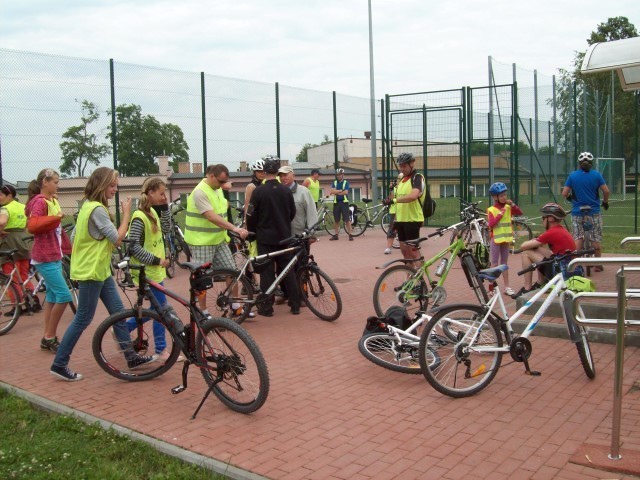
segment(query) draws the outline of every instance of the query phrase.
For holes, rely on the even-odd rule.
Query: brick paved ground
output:
[[[341,318],[330,324],[317,319],[305,308],[299,316],[290,315],[286,306],[276,306],[276,316],[248,321],[244,324],[263,350],[270,371],[271,391],[264,408],[248,417],[232,412],[212,397],[194,421],[189,418],[205,390],[198,371],[191,371],[189,389],[179,395],[171,395],[170,388],[180,383],[180,367],[153,381],[131,384],[114,379],[100,370],[90,353],[90,341],[95,325],[106,316],[102,307],[75,350],[70,366],[86,376],[81,382],[67,383],[54,379],[48,372],[53,355],[39,350],[42,316],[24,317],[9,334],[0,338],[0,381],[74,409],[273,479],[509,478],[568,479],[631,478],[570,462],[571,457],[586,444],[610,446],[614,359],[613,345],[592,344],[597,370],[596,380],[586,379],[573,344],[565,340],[534,336],[531,367],[542,372],[542,377],[524,376],[522,364],[504,365],[489,388],[471,398],[454,400],[434,392],[421,375],[406,375],[387,371],[365,360],[356,347],[366,318],[373,313],[371,298],[373,285],[380,272],[374,268],[391,258],[382,254],[385,239],[379,230],[352,241],[328,242],[326,236],[313,249],[320,264],[336,281],[345,303]],[[626,349],[622,431],[623,449],[637,460],[640,449],[640,391],[632,387],[640,375],[640,352],[635,348]],[[472,299],[461,271],[456,264],[448,281],[449,301]],[[613,272],[603,272],[594,277],[601,290],[613,285]],[[183,273],[166,284],[186,292]],[[428,253],[444,245],[443,240],[429,242]],[[521,278],[512,273],[513,288],[521,287]],[[61,324],[64,329],[73,316],[67,311]],[[518,259],[512,259],[512,272],[516,271]]]

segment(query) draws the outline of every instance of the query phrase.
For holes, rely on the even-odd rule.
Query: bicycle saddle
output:
[[[367,203],[371,203],[372,201],[372,199],[366,198],[362,198],[362,200],[361,198],[362,202],[366,204]]]
[[[490,281],[494,281],[500,276],[502,272],[506,271],[509,265],[503,264],[496,267],[481,270],[478,272],[478,276],[483,279]]]

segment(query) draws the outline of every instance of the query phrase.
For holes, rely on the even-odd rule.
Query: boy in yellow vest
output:
[[[317,207],[320,196],[320,184],[319,179],[320,173],[319,169],[315,168],[311,170],[310,177],[305,179],[302,185],[307,188],[310,192],[315,203]]]
[[[490,253],[491,263],[492,267],[508,263],[509,248],[513,240],[513,229],[511,221],[512,215],[522,215],[522,210],[509,199],[507,197],[507,187],[503,182],[498,182],[491,185],[489,192],[494,201],[494,206],[487,208],[488,222],[491,232]],[[508,269],[501,274],[505,284],[504,292],[510,296],[516,293],[509,285],[509,280]]]

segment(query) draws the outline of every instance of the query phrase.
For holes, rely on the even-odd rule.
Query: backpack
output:
[[[432,217],[435,213],[436,209],[436,202],[431,197],[429,188],[423,175],[423,180],[424,190],[422,195],[418,200],[421,206],[423,214],[425,219]],[[414,176],[417,175],[422,175],[417,172],[414,172]]]
[[[411,318],[403,307],[399,306],[391,306],[385,313],[385,317],[369,317],[367,320],[367,324],[363,332],[363,336],[372,333],[386,333],[387,329],[381,329],[378,325],[378,321],[380,320],[388,324],[404,330],[408,329],[412,324]]]

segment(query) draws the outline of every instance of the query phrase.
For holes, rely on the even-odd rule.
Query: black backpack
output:
[[[436,202],[432,198],[430,194],[430,190],[423,176],[417,172],[414,172],[414,176],[417,175],[421,175],[423,178],[423,184],[424,186],[423,193],[418,200],[422,208],[423,214],[425,219],[431,217],[435,214],[436,208]]]
[[[373,333],[386,333],[387,329],[381,329],[378,325],[378,321],[381,321],[385,323],[404,330],[408,329],[412,324],[411,318],[403,307],[399,306],[391,306],[385,313],[385,317],[369,317],[362,336]]]

